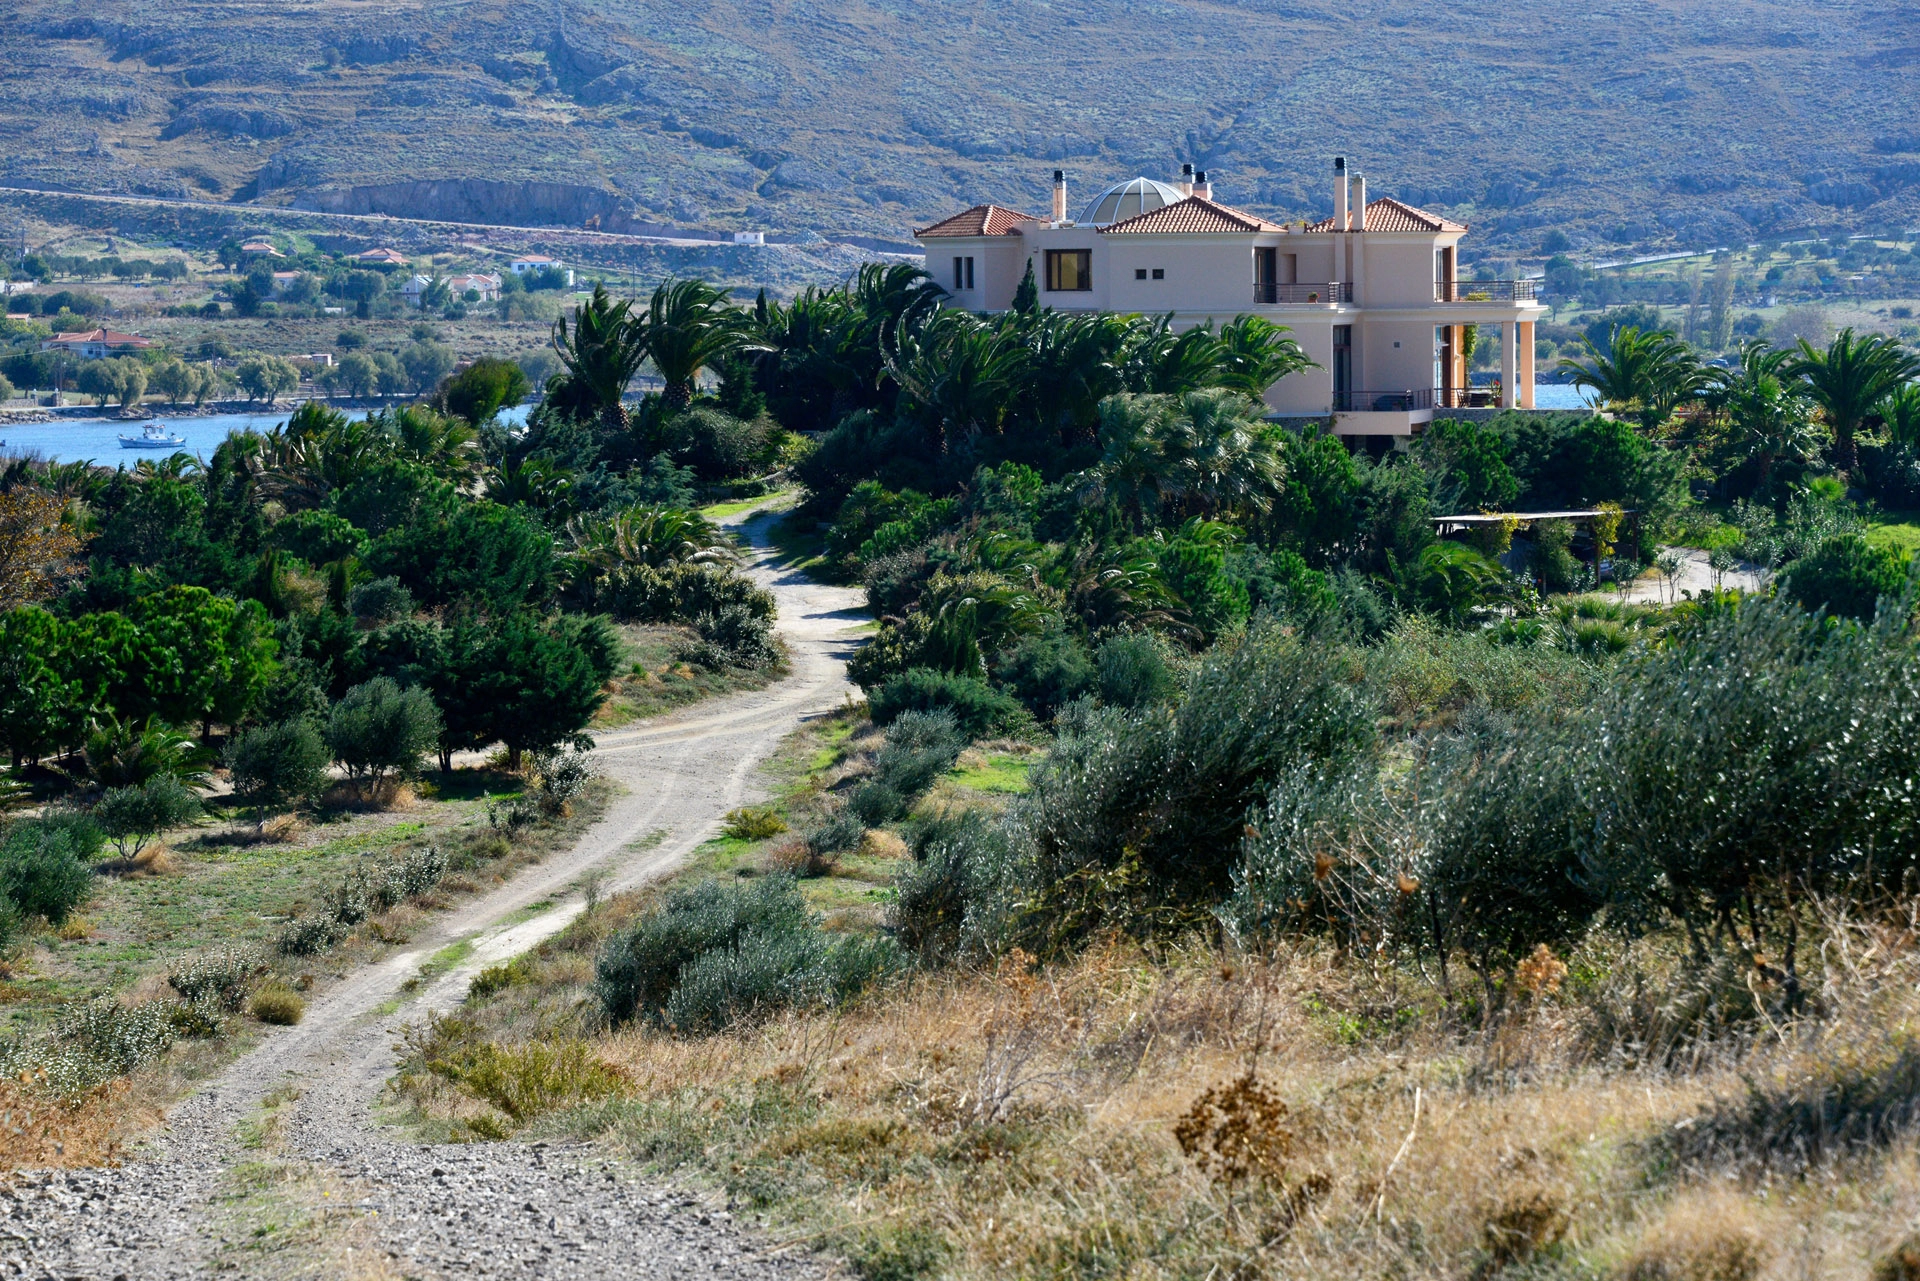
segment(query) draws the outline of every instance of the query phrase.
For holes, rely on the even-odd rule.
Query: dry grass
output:
[[[18,1081],[0,1081],[0,1170],[91,1165],[118,1164],[124,1157],[126,1136],[142,1119],[149,1124],[158,1119],[158,1111],[141,1108],[127,1081],[102,1086],[71,1105],[59,1104],[40,1091]]]
[[[1115,943],[1058,968],[930,975],[837,1014],[790,1013],[758,1028],[710,1038],[681,1038],[638,1027],[603,1036],[594,1055],[618,1076],[620,1097],[552,1114],[539,1126],[601,1137],[661,1169],[711,1180],[805,1236],[843,1249],[866,1275],[1215,1277],[1609,1277],[1698,1281],[1863,1277],[1920,1223],[1920,1175],[1909,1125],[1847,1129],[1846,1117],[1906,1088],[1901,1047],[1920,1020],[1920,959],[1898,931],[1847,927],[1825,982],[1826,1015],[1798,1029],[1723,1041],[1687,1059],[1687,1070],[1630,1061],[1593,1036],[1592,992],[1541,956],[1528,969],[1538,995],[1498,1029],[1455,1023],[1416,974],[1351,964],[1309,948],[1253,962],[1198,946],[1153,956]],[[589,931],[542,948],[509,984],[473,1004],[463,1035],[473,1044],[592,1034],[580,1001],[593,945],[634,904],[617,902]],[[451,1123],[485,1105],[444,1078],[410,1094],[423,1113]]]

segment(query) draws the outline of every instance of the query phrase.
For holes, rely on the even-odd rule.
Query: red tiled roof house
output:
[[[1265,396],[1276,415],[1333,417],[1341,435],[1407,437],[1432,418],[1433,406],[1464,404],[1467,376],[1461,338],[1466,324],[1501,324],[1511,339],[1503,344],[1502,400],[1531,407],[1533,326],[1543,313],[1528,281],[1457,282],[1457,248],[1468,227],[1391,199],[1366,200],[1366,181],[1335,160],[1334,216],[1315,224],[1281,225],[1217,201],[1205,175],[1186,166],[1177,184],[1136,177],[1101,191],[1077,217],[1069,217],[1064,173],[1055,170],[1052,216],[1043,218],[994,204],[978,205],[915,232],[935,279],[950,292],[950,305],[988,313],[1008,308],[1030,263],[1044,308],[1170,314],[1179,329],[1255,313],[1286,325],[1319,367],[1288,376]]]

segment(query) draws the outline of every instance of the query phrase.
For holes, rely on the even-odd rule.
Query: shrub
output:
[[[1813,553],[1792,563],[1781,576],[1779,591],[1809,610],[1823,610],[1832,615],[1870,620],[1882,596],[1898,596],[1907,582],[1908,570],[1897,550],[1872,545],[1857,535],[1845,535],[1825,540]]]
[[[1014,695],[1036,718],[1049,719],[1062,707],[1087,693],[1096,680],[1094,663],[1084,646],[1070,634],[1028,636],[1000,655],[994,666],[996,681]]]
[[[1532,546],[1528,560],[1529,571],[1540,581],[1546,592],[1563,592],[1573,589],[1582,569],[1571,553],[1573,530],[1571,522],[1563,520],[1542,520],[1534,522],[1532,533]]]
[[[1101,700],[1111,706],[1134,709],[1171,701],[1178,692],[1178,680],[1167,663],[1162,644],[1149,636],[1123,636],[1108,640],[1096,651],[1097,687]]]
[[[347,930],[331,915],[309,915],[295,918],[282,928],[276,946],[281,953],[294,956],[317,955],[325,952],[346,935]]]
[[[414,613],[415,604],[412,594],[396,577],[389,576],[365,582],[353,588],[348,599],[349,610],[356,618],[373,623],[387,623],[408,617]]]
[[[847,811],[865,827],[879,827],[906,813],[912,802],[895,788],[881,782],[868,781],[855,789],[847,799]]]
[[[536,802],[543,814],[549,817],[565,815],[572,801],[583,793],[595,773],[590,756],[577,749],[567,751],[554,750],[535,752],[533,760],[534,774],[537,784]]]
[[[715,1031],[784,1006],[834,1003],[848,997],[897,966],[898,952],[887,939],[831,938],[820,931],[791,878],[776,875],[739,888],[711,880],[670,894],[664,906],[606,942],[597,961],[595,989],[610,1020],[617,1024],[639,1016],[687,1032]]]
[[[274,1025],[291,1026],[299,1023],[304,1014],[305,1002],[297,993],[281,985],[274,984],[265,986],[255,993],[248,1005],[250,1014],[260,1022]]]
[[[173,775],[157,775],[140,786],[111,789],[95,804],[94,817],[124,860],[137,858],[148,842],[161,833],[190,821],[201,811],[198,799]]]
[[[309,799],[325,786],[328,749],[318,729],[306,718],[301,717],[270,725],[244,730],[228,746],[224,759],[231,775],[235,798],[254,809],[261,824],[269,810]]]
[[[772,807],[743,807],[730,811],[725,817],[723,832],[732,839],[751,841],[766,839],[789,830],[786,822]]]
[[[771,620],[778,611],[772,595],[729,566],[678,563],[659,568],[639,564],[621,565],[596,578],[575,585],[572,593],[581,607],[601,611],[620,621],[664,623],[689,623],[703,614],[716,614],[730,606],[741,606],[760,618]]]
[[[262,959],[255,949],[235,947],[219,949],[190,958],[168,976],[169,985],[189,1004],[208,1007],[230,1012],[240,1009],[254,980],[262,969]]]
[[[42,917],[57,927],[92,894],[92,875],[88,860],[98,847],[98,829],[87,823],[26,821],[11,823],[0,840],[0,914],[22,918]]]
[[[430,1060],[429,1068],[518,1120],[527,1120],[553,1109],[620,1094],[623,1082],[619,1073],[599,1058],[587,1041],[569,1038],[556,1044],[540,1041],[514,1046],[489,1041],[459,1047]]]
[[[869,697],[870,714],[875,725],[888,725],[907,712],[945,712],[971,738],[1021,732],[1028,720],[1021,703],[972,676],[961,676],[917,666],[886,679]]]
[[[924,964],[939,964],[984,954],[1000,929],[996,888],[1011,880],[1017,826],[969,810],[956,816],[934,819],[915,833],[912,861],[899,874],[893,921],[901,945]]]
[[[326,732],[327,746],[351,778],[371,790],[392,774],[408,776],[418,771],[421,757],[434,747],[442,728],[442,719],[429,694],[421,688],[402,689],[387,677],[377,677],[353,688],[331,709]]]
[[[728,604],[713,612],[701,613],[692,620],[700,637],[698,641],[681,647],[676,656],[683,661],[715,670],[734,668],[757,670],[777,665],[780,655],[772,636],[771,622],[744,604]]]
[[[873,777],[875,782],[910,800],[924,793],[943,774],[953,767],[966,743],[959,725],[952,713],[941,711],[902,711],[889,725],[882,748],[877,755]]]
[[[708,950],[685,965],[665,1010],[665,1023],[681,1032],[717,1032],[788,1006],[835,1005],[899,968],[899,949],[888,938],[856,935],[832,938],[810,925],[806,929],[744,931],[732,946]]]
[[[802,928],[808,923],[807,910],[791,880],[774,876],[739,889],[711,880],[670,892],[664,905],[608,941],[597,960],[595,990],[610,1020],[618,1025],[637,1016],[659,1020],[682,967],[704,952],[729,946],[751,928],[769,932]]]
[[[804,841],[805,848],[817,859],[856,848],[864,834],[865,826],[856,815],[844,812],[808,831]]]

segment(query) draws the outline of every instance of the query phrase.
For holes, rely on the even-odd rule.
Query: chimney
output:
[[[1192,194],[1208,200],[1212,200],[1212,189],[1206,172],[1202,171],[1196,174],[1192,190]]]
[[[1362,232],[1366,231],[1367,207],[1367,190],[1365,176],[1357,172],[1354,175],[1354,229]]]
[[[1064,223],[1067,218],[1067,191],[1064,171],[1057,169],[1053,172],[1052,219],[1055,223]]]
[[[1333,228],[1337,231],[1346,231],[1349,225],[1349,185],[1345,158],[1337,155],[1334,159],[1334,207]]]
[[[1179,180],[1175,185],[1183,197],[1193,195],[1195,179],[1194,166],[1190,163],[1183,163]]]

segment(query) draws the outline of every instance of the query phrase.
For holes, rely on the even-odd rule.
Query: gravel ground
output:
[[[438,1146],[399,1142],[372,1115],[404,1027],[460,1003],[472,974],[551,936],[582,910],[582,874],[603,870],[602,893],[636,886],[668,873],[716,830],[725,811],[755,799],[755,769],[803,717],[839,706],[848,694],[843,661],[858,639],[862,594],[768,567],[762,554],[753,573],[776,594],[793,672],[777,684],[602,737],[598,767],[626,789],[572,850],[536,866],[483,899],[434,919],[409,949],[357,972],[314,1001],[300,1026],[276,1032],[179,1106],[141,1159],[118,1169],[20,1173],[0,1193],[0,1277],[135,1279],[225,1275],[274,1277],[735,1278],[758,1280],[829,1275],[828,1263],[757,1240],[720,1209],[636,1178],[588,1148],[509,1143]],[[462,939],[473,945],[461,964],[411,993],[404,986],[433,952]],[[767,516],[744,526],[763,545]]]

